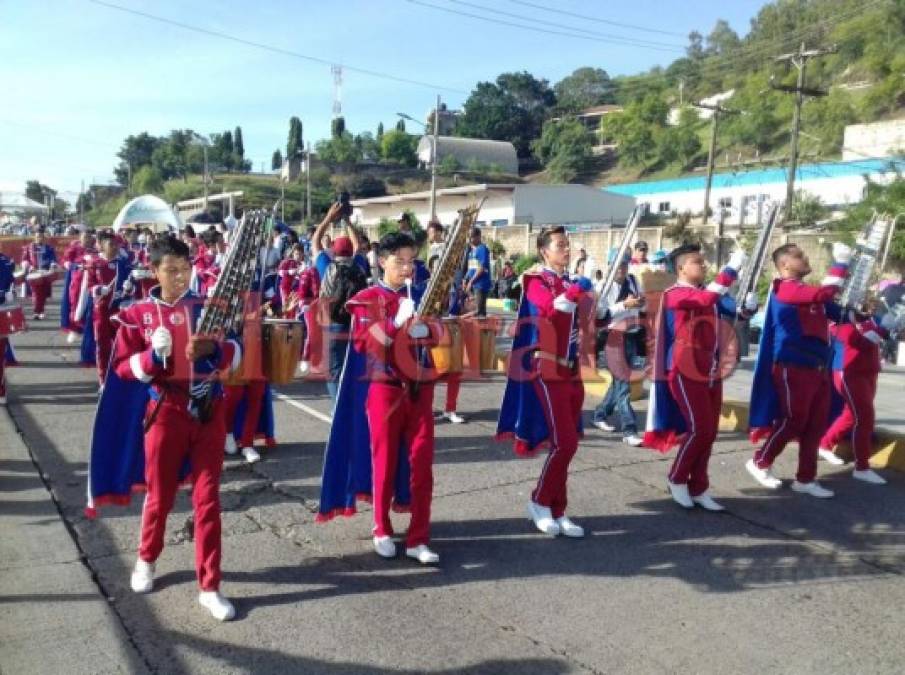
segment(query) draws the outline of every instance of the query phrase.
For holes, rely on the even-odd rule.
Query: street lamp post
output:
[[[195,140],[202,146],[203,154],[203,209],[206,213],[208,206],[208,146],[211,144],[208,138],[197,133],[198,132],[193,132]]]
[[[436,185],[438,160],[439,116],[441,101],[439,94],[436,100],[436,105],[433,116],[433,131],[431,145],[431,177],[430,200],[430,220],[435,222],[437,209],[436,206]],[[396,113],[400,117],[424,126],[425,132],[429,131],[428,125],[404,113]]]

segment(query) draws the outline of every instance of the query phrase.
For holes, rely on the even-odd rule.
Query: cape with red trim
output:
[[[776,314],[778,303],[774,301],[773,295],[776,285],[774,281],[768,296],[765,308],[765,316],[759,342],[758,353],[755,364],[749,411],[749,438],[754,444],[771,434],[779,415],[779,399],[773,382],[774,348],[777,320]]]
[[[370,382],[368,371],[367,355],[358,351],[350,340],[341,374],[329,437],[325,451],[317,522],[325,522],[337,516],[353,516],[356,512],[357,500],[370,501],[373,490],[369,424],[366,412],[366,404]],[[410,468],[407,448],[403,442],[400,447],[395,484],[394,511],[406,511],[410,503]],[[354,330],[354,318],[349,332]]]
[[[655,325],[655,346],[652,367],[652,382],[650,391],[645,431],[643,438],[644,446],[660,452],[666,453],[678,444],[681,437],[687,430],[684,418],[668,386],[668,376],[669,366],[667,362],[675,337],[666,316],[665,301],[661,300]]]
[[[69,331],[71,325],[70,321],[72,309],[69,294],[72,282],[73,270],[72,265],[66,269],[63,283],[60,307],[60,326],[62,330]]]

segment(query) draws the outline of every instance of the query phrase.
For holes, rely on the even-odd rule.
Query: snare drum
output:
[[[0,337],[6,337],[27,330],[24,312],[21,306],[13,303],[0,305]]]
[[[154,272],[149,269],[134,269],[132,272],[132,278],[139,281],[154,278]]]
[[[19,284],[24,282],[25,278],[25,273],[23,269],[14,273],[13,278],[15,284]]]
[[[53,281],[56,279],[56,272],[53,270],[36,270],[26,275],[25,279],[29,282],[40,281],[46,279]]]
[[[265,375],[271,383],[280,385],[289,383],[293,380],[298,364],[304,337],[304,324],[300,321],[294,320],[265,318],[262,323],[263,351],[263,367]]]

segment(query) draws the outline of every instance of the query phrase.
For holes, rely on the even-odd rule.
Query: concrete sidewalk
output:
[[[147,673],[147,668],[133,647],[112,607],[103,596],[82,558],[7,411],[0,407],[0,609],[0,673]]]

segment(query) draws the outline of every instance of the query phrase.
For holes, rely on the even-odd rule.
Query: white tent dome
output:
[[[128,202],[121,210],[114,221],[112,227],[117,232],[129,225],[137,225],[148,227],[156,232],[163,231],[177,231],[183,228],[182,221],[166,202],[154,195],[149,194],[140,196]]]

